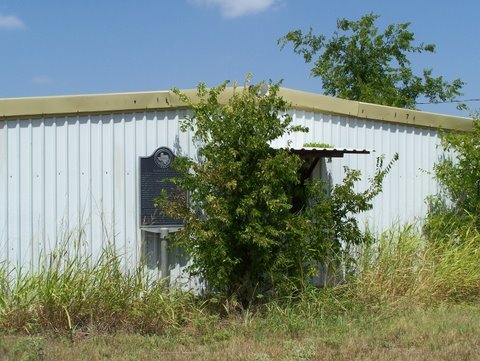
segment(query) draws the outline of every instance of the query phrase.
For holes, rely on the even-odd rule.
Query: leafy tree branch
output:
[[[410,23],[390,24],[381,32],[375,23],[380,16],[370,13],[355,21],[340,18],[337,22],[337,29],[329,39],[324,35],[314,35],[312,28],[305,34],[300,30],[292,30],[277,41],[282,49],[288,44],[292,44],[294,53],[301,55],[307,63],[314,62],[311,71],[312,76],[321,78],[325,94],[342,98],[405,108],[414,108],[418,98],[425,97],[431,102],[451,101],[461,94],[464,83],[459,78],[447,83],[442,76],[434,77],[432,68],[424,70],[422,75],[414,75],[409,55],[415,53],[435,53],[435,44],[415,44],[414,33],[408,30]]]

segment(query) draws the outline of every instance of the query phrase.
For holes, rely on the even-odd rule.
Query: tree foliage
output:
[[[218,100],[219,95],[226,90],[226,83],[220,86],[209,90],[201,83],[198,88],[199,104],[176,92],[193,109],[194,115],[183,122],[182,129],[194,132],[196,142],[200,144],[198,152],[199,161],[180,158],[176,165],[185,177],[179,181],[180,186],[189,192],[192,208],[181,210],[181,217],[185,219],[184,239],[182,243],[196,270],[208,283],[210,287],[230,295],[238,293],[243,299],[252,294],[255,286],[265,282],[266,271],[274,268],[279,250],[294,241],[296,228],[294,216],[290,211],[290,202],[287,184],[295,184],[299,182],[297,172],[301,164],[300,158],[285,150],[273,151],[268,143],[285,134],[302,129],[292,126],[292,118],[286,114],[288,104],[276,95],[279,85],[271,85],[268,95],[258,95],[259,87],[234,88],[231,100],[223,107]]]
[[[384,178],[390,171],[393,165],[399,159],[396,152],[392,158],[385,167],[383,155],[377,158],[376,169],[368,188],[360,192],[355,191],[355,184],[361,180],[361,171],[344,167],[344,177],[342,183],[330,186],[321,180],[310,182],[307,188],[307,206],[304,211],[307,218],[313,222],[310,231],[310,238],[315,242],[319,239],[323,240],[321,247],[315,247],[321,250],[320,259],[337,255],[341,253],[348,257],[350,246],[360,245],[369,240],[368,235],[361,230],[355,215],[373,209],[372,200],[381,193]]]
[[[444,235],[450,235],[466,227],[473,226],[480,231],[480,121],[477,113],[474,118],[472,131],[466,132],[442,131],[441,144],[444,154],[434,167],[434,175],[440,186],[440,193],[429,198],[429,212],[426,227],[426,231],[438,238]]]
[[[431,102],[454,100],[456,96],[461,95],[460,90],[464,84],[459,78],[450,83],[444,80],[442,76],[434,77],[431,69],[424,70],[422,76],[414,75],[408,55],[412,53],[435,52],[435,44],[414,44],[414,34],[408,30],[410,23],[394,24],[388,25],[382,33],[374,23],[380,16],[371,13],[363,16],[357,21],[342,19],[337,20],[337,29],[331,38],[321,35],[314,35],[312,28],[306,35],[300,30],[290,31],[278,41],[282,48],[291,43],[296,54],[302,55],[307,63],[314,62],[311,72],[313,76],[321,78],[325,94],[342,98],[405,108],[414,108],[418,98],[425,97]]]
[[[210,289],[228,296],[236,295],[243,303],[251,301],[254,294],[299,289],[315,273],[317,264],[333,252],[328,249],[333,245],[339,250],[340,241],[360,243],[365,239],[352,215],[371,208],[370,200],[381,190],[381,181],[388,171],[379,164],[377,175],[372,179],[371,189],[360,194],[353,190],[360,172],[347,170],[346,182],[329,189],[320,181],[308,185],[308,199],[302,209],[294,211],[291,204],[296,190],[301,185],[300,172],[303,162],[298,156],[287,149],[272,149],[270,145],[273,140],[293,132],[306,131],[304,127],[294,125],[285,100],[278,96],[279,84],[269,84],[267,93],[261,92],[265,85],[249,86],[248,81],[244,87],[226,88],[227,83],[208,90],[203,83],[198,86],[196,99],[191,99],[177,90],[176,94],[193,110],[193,114],[181,123],[181,130],[193,132],[195,141],[199,146],[197,160],[178,156],[173,164],[184,176],[174,181],[189,194],[190,204],[186,205],[183,198],[178,201],[159,200],[159,206],[170,216],[184,219],[185,228],[176,235],[177,245],[183,247],[188,258],[192,260],[191,271],[204,279]],[[221,104],[220,97],[228,91],[230,96],[227,104]]]

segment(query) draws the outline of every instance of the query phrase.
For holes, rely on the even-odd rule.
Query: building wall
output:
[[[194,157],[196,149],[189,133],[179,132],[179,120],[186,116],[186,110],[165,111],[116,114],[98,114],[50,118],[7,120],[0,120],[0,259],[25,268],[36,267],[39,260],[66,240],[81,239],[82,245],[89,253],[95,255],[110,241],[123,256],[126,267],[136,265],[146,249],[157,253],[156,243],[139,230],[139,156],[149,156],[158,147],[167,146],[176,151]],[[376,121],[301,111],[291,111],[296,123],[309,127],[309,133],[292,135],[274,142],[273,146],[284,147],[291,141],[293,146],[300,147],[307,142],[323,142],[338,147],[375,149],[375,153],[368,155],[348,155],[325,162],[334,183],[342,180],[344,165],[360,169],[366,177],[373,175],[376,157],[384,153],[388,162],[396,151],[401,157],[385,181],[384,193],[375,200],[375,209],[359,218],[379,232],[395,223],[410,221],[425,214],[425,197],[436,192],[436,184],[428,173],[439,155],[437,131],[429,129]],[[367,185],[363,180],[359,190]],[[141,238],[147,240],[143,247]]]
[[[374,209],[359,216],[361,222],[377,232],[385,230],[390,227],[403,224],[407,222],[419,222],[426,213],[427,207],[425,201],[426,197],[436,193],[438,188],[436,183],[431,174],[434,164],[439,158],[442,153],[437,130],[375,120],[369,120],[350,117],[300,111],[294,111],[293,115],[296,124],[304,125],[309,128],[309,133],[298,133],[275,142],[274,146],[283,146],[289,139],[293,146],[300,147],[305,143],[314,142],[326,143],[337,148],[354,148],[375,150],[368,155],[358,154],[345,154],[344,158],[333,158],[326,161],[327,171],[335,184],[342,181],[344,174],[344,166],[360,170],[363,177],[356,190],[364,190],[368,185],[368,179],[374,175],[377,157],[384,155],[384,164],[391,160],[395,153],[399,153],[399,159],[394,165],[390,173],[384,181],[383,191],[374,201]]]
[[[64,240],[77,238],[80,231],[83,246],[92,254],[97,254],[109,242],[113,243],[118,251],[125,256],[125,263],[131,265],[139,262],[141,249],[138,209],[139,156],[148,156],[159,146],[164,145],[190,155],[194,155],[194,148],[189,135],[179,132],[178,119],[185,117],[185,111],[164,111],[159,112],[80,116],[40,119],[10,120],[0,122],[0,250],[1,258],[17,266],[34,266],[42,256],[49,253]]]

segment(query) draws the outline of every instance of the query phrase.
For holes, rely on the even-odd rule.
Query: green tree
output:
[[[473,115],[473,126],[472,131],[466,132],[442,131],[441,136],[441,144],[445,155],[434,165],[434,175],[440,186],[440,193],[428,199],[429,209],[425,230],[432,235],[432,238],[441,238],[450,236],[454,233],[462,232],[462,229],[468,229],[472,226],[480,231],[480,126],[479,113]]]
[[[179,236],[180,242],[193,264],[192,270],[200,275],[207,281],[210,288],[228,295],[236,295],[243,301],[250,300],[256,289],[263,291],[278,264],[280,253],[303,237],[302,232],[303,225],[290,211],[290,184],[297,184],[299,180],[298,172],[302,163],[299,157],[286,150],[273,150],[269,143],[285,134],[306,129],[292,125],[292,117],[287,113],[288,105],[284,100],[276,95],[280,85],[271,83],[267,94],[261,95],[262,85],[228,89],[225,83],[217,88],[207,89],[203,83],[198,86],[197,99],[191,99],[179,92],[175,91],[193,111],[193,115],[181,124],[182,131],[194,131],[194,139],[200,146],[197,160],[178,157],[175,166],[185,177],[176,181],[189,194],[192,207],[170,206],[169,210],[185,220],[185,228]],[[226,105],[220,104],[219,96],[226,91],[231,92],[232,96]]]
[[[226,88],[227,83],[208,90],[203,83],[198,86],[196,98],[192,99],[177,90],[174,91],[193,111],[192,116],[181,122],[181,130],[194,132],[194,140],[199,146],[197,160],[178,156],[173,164],[183,176],[174,181],[189,194],[190,204],[180,195],[177,200],[169,201],[166,197],[157,203],[168,216],[184,219],[185,228],[176,235],[177,245],[183,247],[188,258],[192,260],[191,271],[206,280],[209,288],[227,296],[235,296],[245,304],[251,301],[257,292],[281,292],[301,289],[317,269],[318,263],[334,253],[330,246],[340,247],[340,241],[360,243],[364,240],[353,215],[371,207],[370,201],[381,189],[381,181],[389,169],[382,170],[380,163],[370,190],[360,194],[353,191],[360,172],[347,170],[346,182],[329,190],[319,181],[308,185],[308,200],[300,210],[292,209],[292,200],[300,184],[300,172],[303,162],[298,156],[287,149],[272,149],[270,145],[272,141],[287,134],[308,129],[293,125],[286,101],[278,96],[279,84],[269,84],[268,91],[264,93],[264,84],[249,87],[248,83],[243,87]],[[226,105],[219,100],[227,91],[229,96]]]
[[[311,71],[312,76],[321,78],[325,94],[342,98],[405,108],[414,108],[419,97],[426,97],[430,102],[451,101],[461,94],[460,90],[464,84],[459,78],[450,83],[444,80],[442,76],[434,77],[431,69],[424,70],[422,76],[414,74],[408,57],[409,53],[435,52],[435,44],[414,44],[414,34],[407,29],[411,23],[391,24],[381,33],[375,23],[379,16],[371,13],[363,16],[357,21],[342,19],[337,20],[337,29],[331,38],[313,34],[312,29],[305,34],[300,30],[291,31],[277,41],[282,49],[289,43],[293,44],[293,51],[303,56],[307,63],[314,61]]]

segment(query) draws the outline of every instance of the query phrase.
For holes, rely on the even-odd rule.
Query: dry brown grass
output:
[[[276,328],[267,329],[254,319],[249,324],[239,317],[232,319],[223,332],[217,333],[213,330],[206,330],[205,334],[192,337],[180,333],[161,336],[145,336],[124,333],[113,335],[77,335],[73,339],[25,336],[5,336],[0,341],[0,359],[11,360],[203,360],[254,360],[258,361],[279,360],[425,360],[480,360],[480,306],[453,306],[411,310],[405,313],[399,313],[388,318],[344,319],[341,324],[332,323],[326,328],[304,328],[292,334]]]

